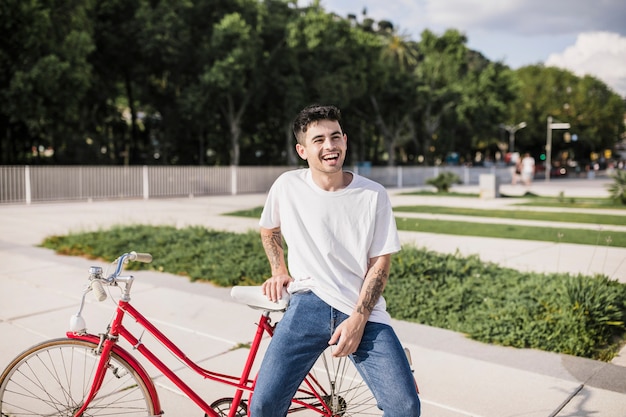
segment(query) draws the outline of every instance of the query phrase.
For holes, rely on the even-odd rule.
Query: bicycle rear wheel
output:
[[[228,417],[234,405],[233,403],[234,399],[230,397],[226,397],[215,401],[210,405],[211,409],[217,413],[221,417]],[[248,411],[247,406],[245,401],[242,401],[237,405],[236,410],[235,417],[245,417],[248,415]]]
[[[68,339],[56,339],[34,346],[20,354],[4,371],[0,377],[0,408],[2,417],[33,416],[72,416],[81,406],[90,389],[99,358],[96,352],[97,345],[87,341]],[[112,353],[104,380],[98,393],[89,406],[85,415],[94,416],[128,416],[145,417],[154,415],[154,403],[144,381],[128,362],[116,354]]]
[[[337,358],[332,356],[332,346],[324,351],[311,370],[305,381],[293,399],[297,402],[290,408],[290,413],[303,408],[297,403],[305,403],[314,406],[317,414],[344,417],[367,416],[382,416],[382,411],[378,408],[375,398],[361,377],[353,363],[348,357]],[[324,404],[331,410],[329,414],[322,412],[327,408],[317,400],[311,394],[311,387],[317,392],[321,394]]]

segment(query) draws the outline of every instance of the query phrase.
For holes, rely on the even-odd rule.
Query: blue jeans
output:
[[[250,405],[250,417],[285,417],[293,397],[302,381],[319,356],[328,346],[328,341],[336,327],[349,316],[332,308],[311,292],[292,294],[289,306],[284,316],[277,326],[261,365]],[[384,417],[418,417],[420,413],[420,402],[411,370],[403,348],[391,326],[378,323],[368,322],[358,350],[350,356],[360,373],[377,400],[378,405],[384,412]]]

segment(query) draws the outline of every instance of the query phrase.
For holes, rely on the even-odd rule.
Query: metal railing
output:
[[[240,166],[236,167],[158,166],[0,166],[0,204],[29,204],[38,202],[125,199],[141,199],[217,195],[230,195],[267,192],[274,181],[280,174],[295,167]],[[455,172],[465,185],[478,184],[480,174],[494,174],[502,184],[511,180],[510,167],[471,167],[457,166],[423,167],[355,167],[352,170],[389,188],[418,187],[426,185],[426,181],[445,171]]]

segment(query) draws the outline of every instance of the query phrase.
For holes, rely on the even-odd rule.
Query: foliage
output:
[[[92,66],[88,58],[95,48],[92,36],[93,22],[89,16],[89,0],[79,0],[71,2],[55,1],[49,2],[10,0],[0,3],[0,26],[4,35],[0,52],[0,99],[3,104],[0,108],[0,127],[3,132],[0,142],[0,163],[12,163],[17,155],[22,163],[42,163],[45,159],[44,154],[54,150],[56,154],[63,152],[70,154],[76,151],[76,143],[84,142],[82,112],[82,100],[92,81]]]
[[[296,111],[311,102],[339,104],[345,115],[342,126],[350,138],[349,162],[369,161],[378,165],[437,163],[453,150],[467,163],[477,151],[492,158],[502,145],[500,124],[526,121],[529,126],[518,134],[520,146],[538,153],[545,142],[545,120],[548,115],[571,123],[579,138],[577,145],[565,144],[560,135],[554,135],[555,162],[563,150],[584,158],[613,144],[623,131],[624,102],[599,80],[541,66],[513,70],[468,48],[466,36],[452,28],[439,36],[426,29],[417,41],[399,32],[387,21],[376,22],[364,14],[361,18],[342,18],[327,12],[318,1],[300,8],[295,0],[189,0],[181,1],[115,0],[33,1],[7,0],[0,3],[0,27],[5,35],[0,53],[0,97],[5,105],[0,108],[0,164],[76,164],[261,165],[298,164],[289,125]]]
[[[555,122],[566,122],[571,124],[570,132],[554,130],[552,141],[552,161],[560,162],[563,167],[567,158],[571,158],[580,162],[583,167],[591,162],[591,153],[606,149],[611,149],[620,136],[624,131],[623,116],[625,109],[625,104],[622,98],[613,92],[601,81],[591,76],[578,77],[570,71],[554,67],[545,67],[541,65],[532,65],[516,70],[520,88],[517,98],[510,105],[508,124],[515,124],[523,121],[527,122],[527,127],[516,133],[516,150],[527,151],[536,157],[543,153],[546,145],[546,125],[548,116],[552,116]],[[568,140],[565,133],[577,134],[577,140]]]
[[[192,281],[201,280],[210,281],[221,286],[244,285],[262,282],[267,270],[267,265],[258,233],[239,234],[213,231],[202,227],[188,227],[181,230],[171,226],[150,226],[137,225],[128,227],[116,226],[107,231],[99,231],[48,237],[41,246],[54,249],[59,253],[69,255],[78,255],[111,261],[121,254],[132,250],[151,253],[154,259],[151,264],[132,263],[127,266],[132,269],[150,269],[188,276]]]
[[[607,187],[613,200],[619,202],[623,205],[626,205],[626,170],[618,170],[612,175],[613,183],[609,184]]]
[[[534,348],[605,360],[609,360],[617,347],[616,338],[624,334],[626,315],[626,286],[601,276],[589,277],[579,275],[523,273],[480,261],[476,256],[443,255],[406,245],[393,259],[390,280],[385,292],[389,312],[395,319],[408,320],[465,333],[479,341],[523,348]],[[101,258],[110,261],[122,253],[131,250],[153,253],[153,264],[128,264],[134,268],[148,268],[188,276],[193,280],[207,280],[221,286],[259,284],[268,277],[269,267],[257,233],[237,234],[207,230],[201,227],[174,228],[135,225],[127,227],[118,226],[106,231],[87,232],[47,238],[42,245],[60,253]]]
[[[487,156],[497,149],[497,133],[492,126],[506,117],[507,107],[515,97],[517,85],[515,76],[510,69],[499,63],[491,63],[479,54],[466,48],[467,38],[457,30],[449,29],[440,38],[428,30],[422,31],[419,49],[422,58],[415,70],[416,77],[419,84],[418,91],[419,104],[418,123],[422,127],[421,153],[430,164],[434,164],[441,160],[446,154],[453,151],[460,154],[462,162],[471,162],[473,152],[480,151]]]
[[[480,262],[476,257],[463,258],[457,255],[439,255],[431,252],[405,247],[402,252],[394,257],[390,283],[386,291],[389,311],[395,318],[414,321],[465,333],[477,340],[522,348],[535,348],[581,356],[607,359],[603,355],[610,355],[614,336],[623,333],[626,316],[626,286],[602,276],[586,277],[581,275],[524,273]]]
[[[441,173],[436,177],[427,179],[426,184],[434,186],[437,190],[438,193],[448,193],[452,185],[457,184],[462,184],[460,177],[454,172],[447,171]]]

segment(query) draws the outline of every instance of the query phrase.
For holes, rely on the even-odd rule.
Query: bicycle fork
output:
[[[74,417],[81,417],[97,394],[104,380],[105,375],[108,369],[109,361],[111,352],[114,345],[116,342],[107,336],[109,335],[101,334],[100,344],[98,345],[96,353],[99,357],[93,381],[89,392],[87,396],[84,400],[81,407],[74,413]]]

